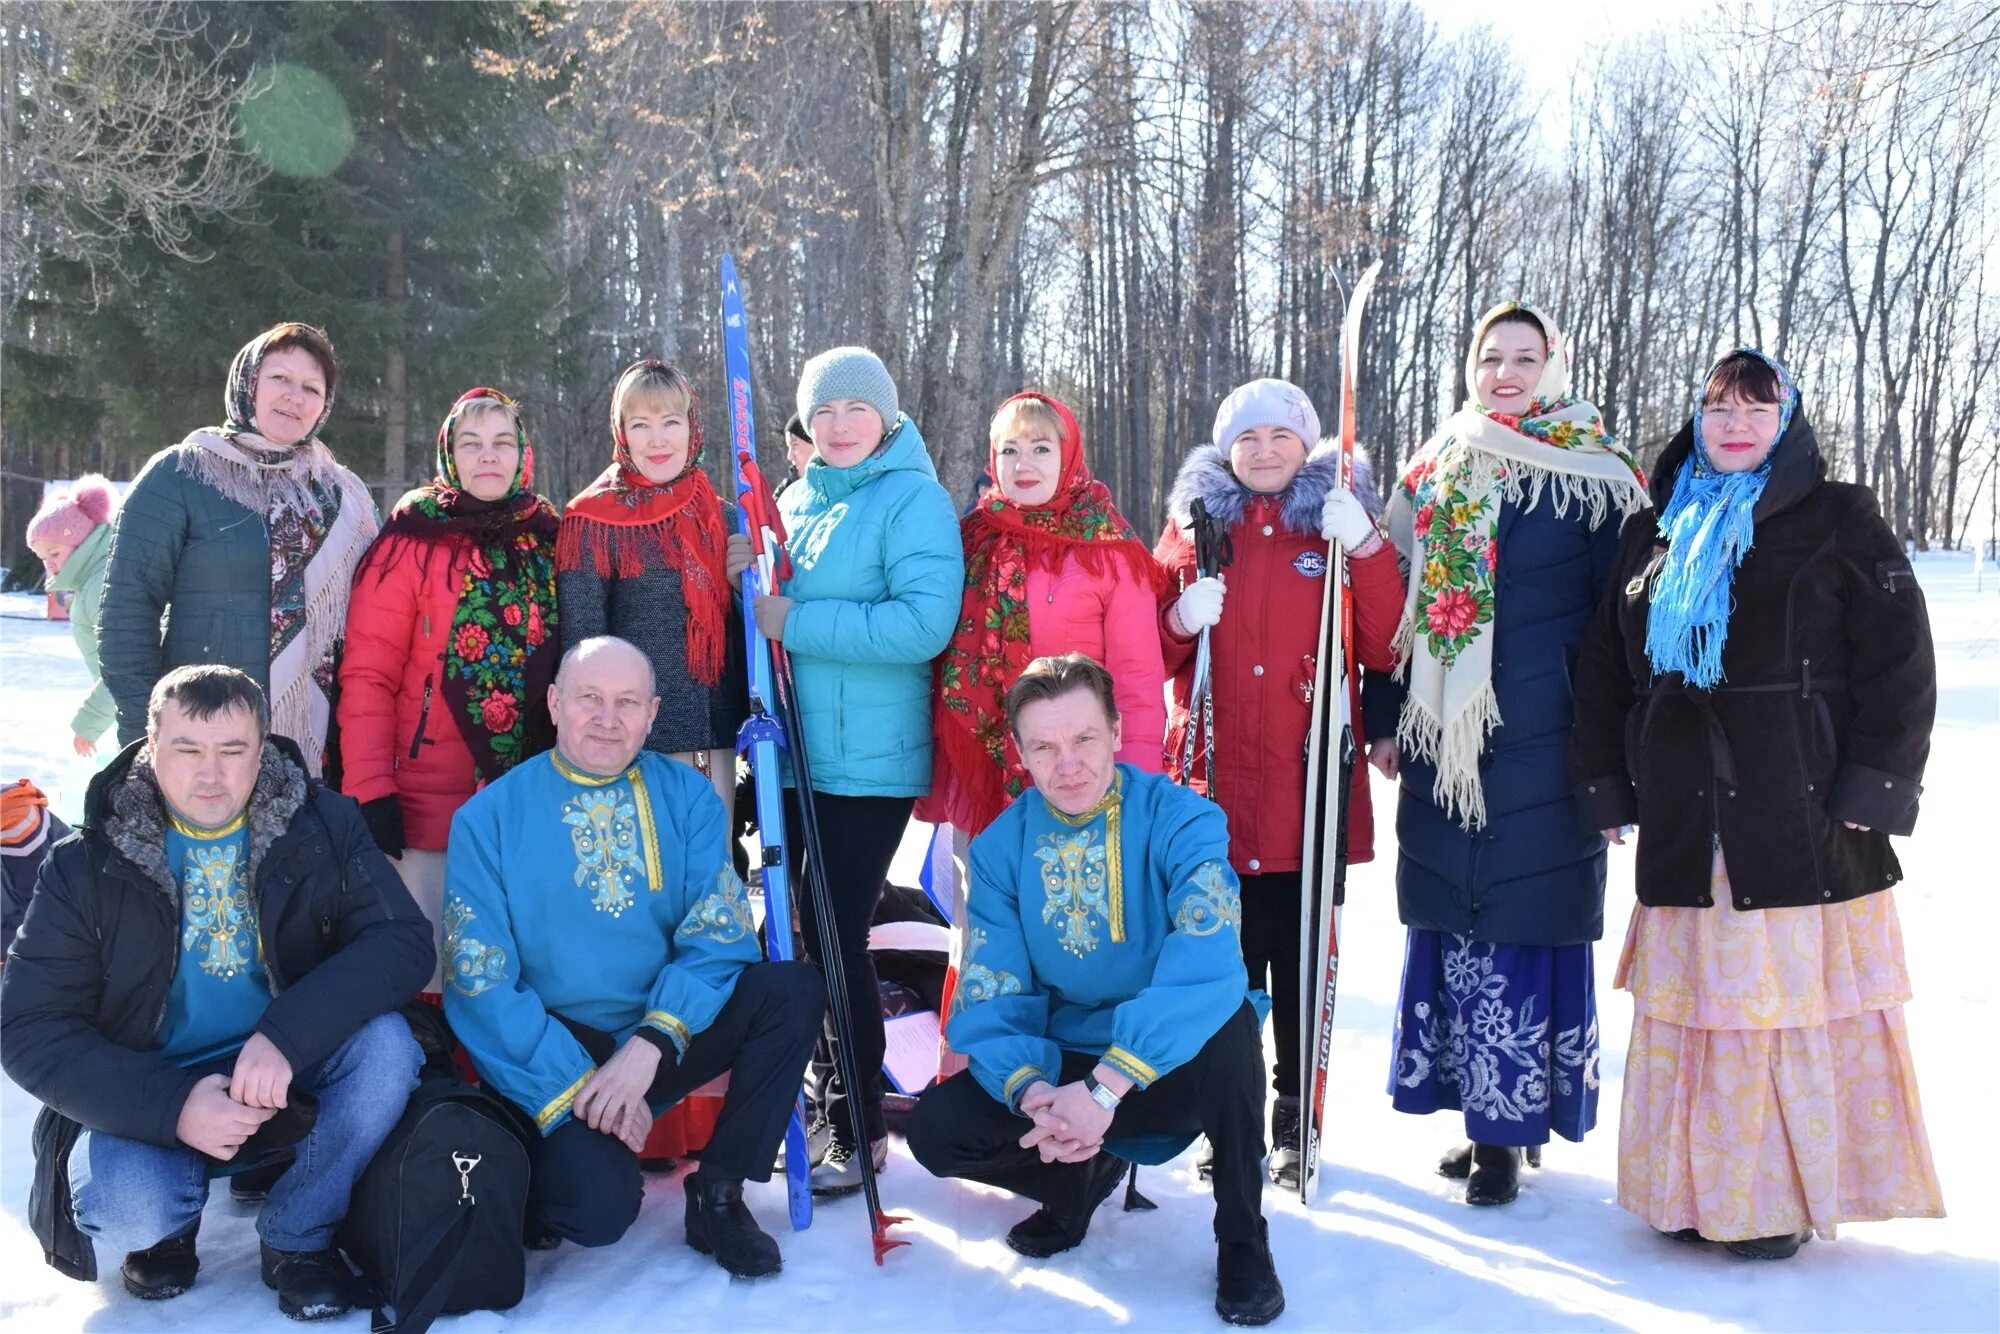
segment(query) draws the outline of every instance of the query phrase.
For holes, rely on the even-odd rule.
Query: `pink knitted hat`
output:
[[[51,544],[78,545],[98,526],[109,521],[116,509],[116,497],[106,479],[96,474],[86,474],[64,491],[59,491],[48,499],[29,524],[27,539],[30,547],[39,549]]]

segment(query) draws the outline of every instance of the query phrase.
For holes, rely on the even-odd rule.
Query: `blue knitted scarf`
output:
[[[1721,474],[1712,468],[1703,442],[1701,406],[1697,405],[1692,426],[1693,445],[1678,474],[1671,498],[1658,522],[1668,548],[1654,585],[1645,648],[1656,676],[1679,671],[1690,686],[1710,690],[1724,679],[1722,657],[1733,607],[1733,580],[1737,568],[1754,545],[1754,507],[1768,484],[1772,465],[1794,412],[1797,395],[1787,368],[1755,349],[1742,348],[1770,365],[1780,384],[1778,443],[1754,471]]]

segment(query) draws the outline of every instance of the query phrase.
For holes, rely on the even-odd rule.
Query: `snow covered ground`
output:
[[[1354,870],[1333,1068],[1334,1128],[1326,1193],[1315,1211],[1270,1192],[1265,1205],[1290,1306],[1278,1329],[1994,1330],[2000,1327],[2000,1153],[1995,1153],[1995,953],[2000,913],[1990,831],[2000,819],[1991,776],[2000,730],[2000,579],[1989,569],[1980,593],[1966,555],[1920,557],[1940,658],[1940,710],[1919,834],[1900,849],[1909,874],[1898,892],[1917,997],[1908,1012],[1948,1219],[1852,1226],[1783,1264],[1758,1264],[1660,1239],[1614,1203],[1615,1141],[1630,1005],[1608,985],[1631,896],[1630,850],[1614,849],[1608,940],[1597,954],[1604,1036],[1601,1124],[1582,1147],[1558,1141],[1511,1208],[1470,1209],[1431,1166],[1457,1135],[1452,1119],[1397,1116],[1383,1094],[1401,943],[1387,858]],[[1209,1205],[1184,1162],[1141,1178],[1159,1212],[1127,1214],[1107,1205],[1082,1248],[1049,1262],[1030,1263],[1008,1251],[1000,1237],[1029,1207],[998,1192],[934,1182],[896,1144],[882,1187],[889,1206],[914,1218],[884,1270],[870,1265],[860,1203],[826,1207],[809,1233],[788,1233],[780,1186],[752,1187],[750,1202],[785,1247],[787,1271],[776,1280],[737,1284],[682,1244],[681,1191],[672,1179],[651,1179],[642,1217],[620,1245],[593,1253],[571,1247],[531,1256],[528,1296],[515,1310],[442,1320],[440,1330],[997,1330],[1214,1329]],[[116,1281],[79,1285],[45,1267],[26,1225],[33,1101],[9,1082],[0,1091],[0,1324],[24,1330],[287,1329],[258,1278],[252,1217],[216,1191],[203,1226],[201,1282],[183,1298],[154,1306],[130,1299]],[[66,724],[84,680],[65,627],[37,623],[38,598],[0,598],[0,778],[59,783],[72,769]],[[913,831],[896,878],[913,884],[922,831]],[[334,1327],[366,1329],[359,1312]]]

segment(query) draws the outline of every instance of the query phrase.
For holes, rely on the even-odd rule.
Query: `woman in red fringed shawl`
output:
[[[680,370],[656,359],[636,362],[622,373],[612,395],[610,419],[614,444],[613,462],[566,507],[556,549],[563,650],[594,636],[614,635],[634,643],[653,663],[660,703],[646,746],[690,764],[709,776],[728,811],[735,809],[735,734],[748,709],[740,630],[724,568],[725,542],[734,520],[701,467],[702,437],[693,387]]]
[[[1076,651],[1105,663],[1113,677],[1124,742],[1116,758],[1150,772],[1163,772],[1164,670],[1154,620],[1163,577],[1146,546],[1087,467],[1075,418],[1063,404],[1043,395],[1023,392],[1004,402],[991,423],[988,470],[994,480],[961,524],[967,575],[958,625],[939,664],[934,712],[935,744],[931,793],[918,805],[917,816],[976,835],[1030,782],[1005,721],[1003,699],[1021,670],[1036,657]]]
[[[455,811],[480,787],[553,743],[545,696],[558,660],[554,548],[558,516],[533,487],[534,454],[517,404],[498,390],[480,387],[461,395],[438,431],[434,479],[401,498],[361,563],[348,604],[338,712],[344,762],[341,789],[360,803],[376,843],[395,861],[407,887],[434,924],[440,919],[446,841]]]

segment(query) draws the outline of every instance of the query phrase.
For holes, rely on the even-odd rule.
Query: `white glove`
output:
[[[1213,626],[1220,620],[1226,588],[1220,577],[1210,576],[1198,579],[1184,590],[1175,604],[1175,617],[1188,635],[1198,634],[1202,630]]]
[[[1322,537],[1352,552],[1368,543],[1378,535],[1373,521],[1354,494],[1345,488],[1333,487],[1326,493],[1322,508]]]

